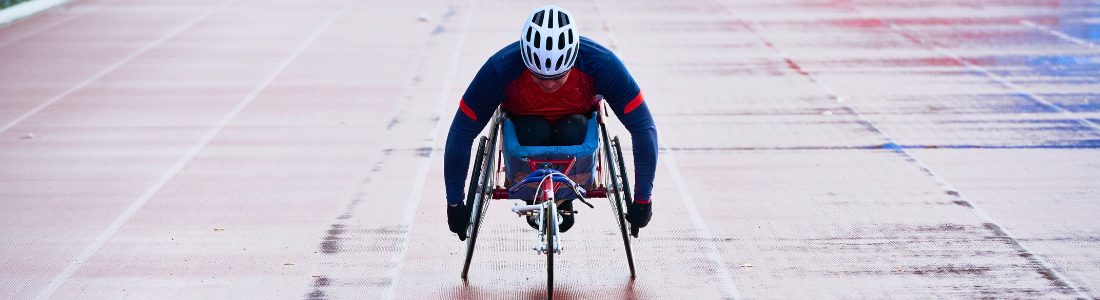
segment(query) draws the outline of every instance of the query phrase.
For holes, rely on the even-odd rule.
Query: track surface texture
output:
[[[822,0],[566,1],[556,3],[572,11],[583,33],[617,51],[640,83],[656,119],[661,139],[652,223],[633,241],[639,276],[630,280],[617,228],[605,200],[592,209],[579,205],[578,225],[562,236],[564,250],[555,260],[555,298],[716,299],[901,298],[1100,298],[1100,9],[1100,2],[1035,0],[921,1]],[[545,259],[531,250],[536,234],[500,200],[490,205],[467,283],[459,279],[465,245],[446,229],[441,148],[461,93],[488,55],[517,38],[522,18],[541,1],[78,0],[0,28],[0,299],[190,298],[307,299],[545,298]],[[610,131],[629,137],[618,124]]]

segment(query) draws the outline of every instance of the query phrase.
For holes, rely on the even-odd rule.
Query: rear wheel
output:
[[[624,175],[624,168],[622,167],[621,150],[618,146],[618,141],[617,136],[613,143],[607,136],[606,128],[602,128],[605,157],[605,166],[608,171],[608,178],[610,180],[608,200],[613,203],[611,206],[616,219],[623,242],[631,278],[636,276],[635,266],[632,251],[629,234],[627,230],[627,223],[625,219],[624,199],[629,199],[629,194],[624,191],[628,189],[629,184],[625,181],[627,176]]]
[[[471,220],[468,229],[468,238],[466,242],[467,246],[464,265],[461,274],[461,278],[466,279],[467,277],[478,235],[480,225],[484,210],[482,205],[486,197],[483,190],[479,185],[483,173],[488,171],[485,165],[485,159],[488,154],[486,148],[489,141],[487,137],[481,137],[477,151],[473,170],[470,179],[467,198],[467,205],[471,210]]]
[[[633,203],[632,190],[630,185],[628,176],[626,176],[626,170],[619,137],[615,137],[613,140],[613,146],[616,152],[617,164],[622,184],[622,190],[626,207],[630,207]],[[640,229],[632,226],[631,225],[630,232],[632,236],[637,237]],[[623,213],[624,217],[625,213]]]

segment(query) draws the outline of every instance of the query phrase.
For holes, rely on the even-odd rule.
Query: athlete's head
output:
[[[525,21],[520,37],[521,55],[526,66],[535,76],[541,79],[558,79],[566,75],[573,66],[578,54],[580,37],[576,28],[575,21],[568,11],[553,5],[550,5],[534,9]]]

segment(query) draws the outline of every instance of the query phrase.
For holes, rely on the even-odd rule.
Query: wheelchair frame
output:
[[[632,204],[631,190],[618,137],[609,137],[605,122],[609,115],[608,105],[602,100],[598,106],[599,146],[597,150],[596,172],[598,177],[594,188],[586,193],[562,173],[546,166],[542,167],[542,173],[537,172],[540,163],[567,164],[566,173],[576,160],[541,160],[529,159],[532,175],[543,176],[538,178],[539,186],[534,205],[515,205],[512,209],[516,214],[537,216],[539,221],[539,241],[534,250],[547,256],[547,296],[553,298],[553,259],[555,254],[560,254],[561,248],[557,219],[559,214],[558,205],[565,200],[553,198],[556,190],[566,187],[572,187],[579,200],[595,198],[608,198],[622,237],[631,279],[636,275],[634,262],[629,235],[637,238],[638,228],[631,227],[628,235],[625,208]],[[490,121],[491,127],[487,136],[480,137],[467,189],[466,205],[472,210],[467,232],[466,251],[461,277],[467,279],[481,224],[492,199],[509,199],[508,188],[498,185],[504,177],[502,142],[500,136],[502,123],[505,117],[504,112],[498,108]]]

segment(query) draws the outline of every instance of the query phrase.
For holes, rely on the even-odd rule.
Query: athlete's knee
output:
[[[547,145],[551,142],[552,128],[550,124],[545,118],[537,116],[518,116],[512,118],[516,131],[517,138],[519,143],[524,146]]]
[[[586,116],[579,114],[573,114],[560,119],[554,126],[553,135],[553,143],[556,145],[578,145],[583,143],[587,133],[587,123],[588,119]]]

